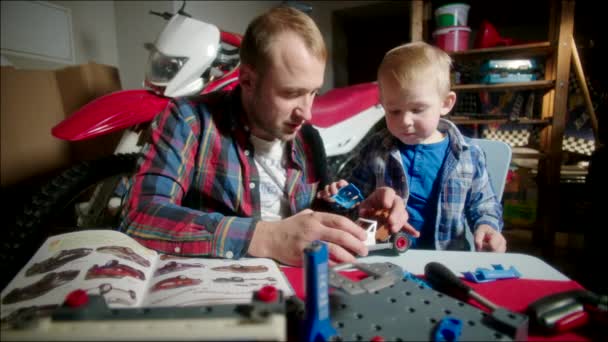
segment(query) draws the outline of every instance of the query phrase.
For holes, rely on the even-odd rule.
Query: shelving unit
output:
[[[475,92],[479,91],[498,92],[526,90],[538,91],[542,96],[542,105],[539,113],[535,113],[534,118],[521,118],[514,120],[504,117],[488,116],[481,113],[459,113],[448,118],[458,125],[479,125],[513,123],[532,125],[541,128],[541,135],[539,152],[518,154],[515,150],[513,158],[535,158],[539,160],[536,180],[538,188],[537,219],[533,232],[533,240],[536,245],[543,248],[544,254],[549,253],[554,242],[557,215],[552,215],[551,208],[557,208],[559,197],[555,195],[558,190],[562,160],[562,142],[566,121],[569,73],[572,53],[572,41],[575,0],[549,0],[549,18],[548,39],[544,41],[518,45],[469,50],[451,53],[452,58],[456,61],[465,63],[494,58],[505,59],[540,57],[544,59],[544,80],[527,82],[492,84],[459,84],[452,87],[455,92]],[[411,4],[411,40],[423,40],[431,42],[427,23],[433,20],[430,0],[413,0]],[[546,12],[538,14],[544,16]]]

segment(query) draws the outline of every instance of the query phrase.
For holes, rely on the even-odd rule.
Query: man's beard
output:
[[[285,142],[291,141],[295,137],[297,132],[290,134],[283,132],[282,127],[277,127],[271,126],[275,123],[271,122],[269,126],[269,121],[264,119],[263,112],[264,112],[263,107],[265,107],[262,102],[263,95],[261,93],[259,85],[257,85],[254,98],[251,99],[250,104],[251,111],[249,119],[251,124],[259,131],[263,132],[265,136],[269,136],[273,139],[278,139]],[[266,137],[258,137],[264,139],[268,137]]]

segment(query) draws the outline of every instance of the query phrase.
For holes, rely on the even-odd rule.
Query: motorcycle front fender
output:
[[[148,90],[138,89],[136,90],[126,90],[114,92],[103,96],[92,101],[76,111],[69,117],[52,128],[52,135],[62,140],[75,141],[88,139],[107,134],[150,121],[165,109],[171,98],[159,96]]]

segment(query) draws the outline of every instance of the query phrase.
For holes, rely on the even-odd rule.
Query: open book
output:
[[[102,294],[110,308],[168,306],[199,306],[235,303],[250,303],[254,291],[266,285],[273,285],[286,296],[291,296],[293,291],[277,264],[271,259],[256,258],[235,260],[200,258],[190,258],[161,254],[146,248],[130,237],[118,231],[106,230],[87,230],[50,237],[1,293],[1,317],[4,324],[23,310],[38,312],[49,311],[62,304],[67,294],[74,290],[81,289],[91,294]]]

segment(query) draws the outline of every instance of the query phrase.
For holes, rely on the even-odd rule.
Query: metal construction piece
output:
[[[403,272],[401,268],[396,265],[389,263],[356,263],[354,264],[345,264],[332,268],[329,275],[329,282],[332,287],[340,289],[351,295],[355,295],[363,293],[371,293],[394,284],[403,278]],[[355,268],[368,274],[368,277],[359,281],[353,281],[337,272],[350,268]]]

